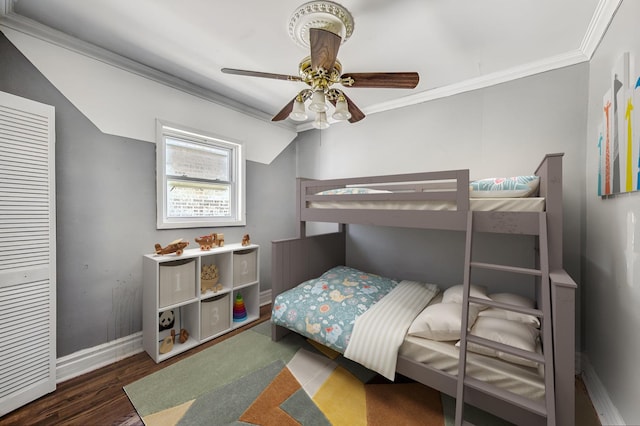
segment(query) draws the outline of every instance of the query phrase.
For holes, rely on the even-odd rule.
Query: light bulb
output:
[[[294,102],[292,110],[289,116],[292,120],[299,121],[305,121],[308,117],[305,110],[304,102],[298,96]]]
[[[313,93],[312,97],[312,101],[309,107],[310,110],[316,112],[326,112],[328,108],[325,101],[325,96],[324,91],[318,90]]]
[[[326,113],[324,112],[320,112],[316,113],[316,118],[312,124],[314,128],[319,129],[325,129],[329,127],[330,125],[326,118]]]
[[[349,120],[352,116],[348,109],[348,105],[344,96],[339,96],[336,105],[335,111],[332,117],[337,120]]]

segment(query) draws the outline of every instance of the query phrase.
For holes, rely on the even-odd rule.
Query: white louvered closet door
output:
[[[5,414],[55,389],[56,383],[55,371],[56,357],[55,340],[56,322],[55,264],[55,193],[54,156],[55,124],[53,107],[5,93],[0,92],[0,330],[0,416]]]

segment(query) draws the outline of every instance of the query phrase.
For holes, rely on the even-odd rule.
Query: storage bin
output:
[[[257,249],[248,249],[234,252],[233,255],[233,283],[234,287],[257,281]]]
[[[159,307],[161,308],[195,298],[196,294],[196,259],[167,262],[160,264],[159,283]]]
[[[230,328],[230,306],[229,293],[201,301],[201,339],[205,339],[212,336],[220,333]]]

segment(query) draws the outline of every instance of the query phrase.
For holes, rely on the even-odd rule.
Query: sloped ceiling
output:
[[[588,59],[591,38],[598,39],[598,27],[606,26],[619,1],[591,0],[398,0],[344,0],[340,3],[352,13],[355,22],[353,36],[340,48],[339,57],[346,72],[417,71],[421,77],[417,89],[350,89],[349,95],[363,111],[375,111],[378,105],[396,102],[405,97],[459,85],[466,81],[488,80],[501,74],[503,78],[530,70],[558,67]],[[289,37],[288,25],[291,15],[304,2],[293,0],[270,2],[251,0],[224,2],[197,0],[170,1],[166,0],[18,0],[8,1],[16,14],[204,88],[270,116],[278,112],[300,88],[300,83],[227,75],[220,72],[220,68],[227,67],[296,75],[298,62],[309,53]]]

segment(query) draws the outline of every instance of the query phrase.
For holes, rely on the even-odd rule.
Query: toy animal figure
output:
[[[209,250],[213,247],[215,247],[218,245],[217,238],[217,234],[213,233],[210,234],[195,238],[195,242],[197,242],[200,246],[201,250]]]
[[[163,248],[160,244],[156,243],[155,246],[155,253],[158,255],[164,255],[174,253],[178,256],[182,254],[185,247],[188,246],[189,242],[183,242],[181,238],[170,243],[165,247]]]
[[[251,244],[250,239],[250,238],[249,234],[245,234],[242,238],[241,245],[243,246],[247,246]]]

